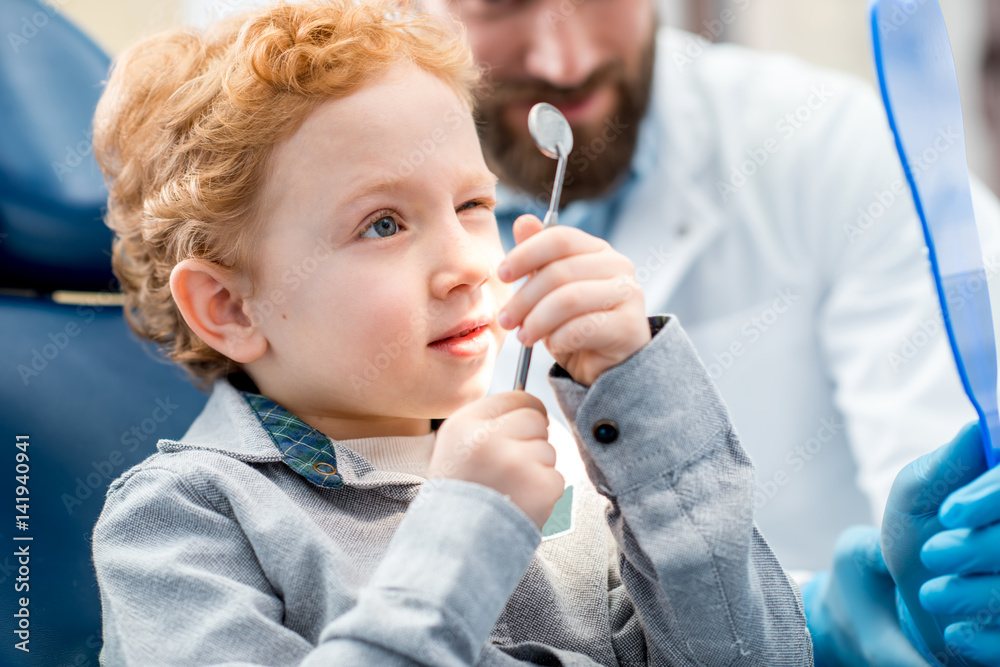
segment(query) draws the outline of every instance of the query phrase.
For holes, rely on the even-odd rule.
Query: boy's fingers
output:
[[[521,407],[504,414],[500,421],[504,424],[503,432],[506,437],[522,440],[547,439],[548,435],[548,417],[532,407]]]
[[[609,279],[620,277],[627,281],[625,272],[632,272],[632,264],[621,255],[597,252],[574,255],[551,263],[527,280],[504,307],[501,312],[501,325],[508,329],[516,327],[543,297],[561,286],[575,281]]]
[[[501,280],[510,282],[539,269],[555,260],[569,255],[596,252],[610,247],[608,243],[583,231],[573,227],[557,225],[536,233],[519,244],[509,252],[498,268],[498,274]]]
[[[526,456],[531,456],[531,458],[548,466],[555,467],[557,458],[555,450],[547,440],[540,438],[533,438],[535,439],[523,440],[518,444],[521,449],[521,453]]]
[[[626,299],[627,295],[616,289],[617,280],[595,280],[593,281],[577,281],[562,286],[545,295],[525,317],[521,327],[524,345],[530,345],[555,333],[567,323],[583,316],[613,309]],[[578,333],[594,333],[597,327],[592,323],[589,327],[581,326]],[[593,349],[593,345],[583,345],[584,340],[579,340],[573,349]]]
[[[607,317],[601,317],[606,313],[588,313],[563,324],[554,332],[548,336],[545,342],[550,354],[570,354],[580,350],[610,350],[621,346],[621,332],[617,326],[609,326],[611,320]]]
[[[526,214],[518,217],[514,222],[513,227],[513,234],[516,245],[521,243],[543,229],[543,223],[537,216],[530,214]]]
[[[495,419],[520,408],[530,408],[540,412],[547,417],[547,411],[542,401],[535,396],[523,391],[510,391],[494,394],[486,397],[482,400],[475,403],[476,408],[474,414],[485,419]]]

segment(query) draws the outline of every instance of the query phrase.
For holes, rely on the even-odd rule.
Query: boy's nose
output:
[[[571,89],[582,85],[600,65],[600,52],[591,34],[587,18],[574,6],[574,11],[560,13],[558,6],[536,11],[525,33],[526,47],[524,66],[527,74],[557,87]]]
[[[431,289],[434,297],[441,300],[447,299],[454,290],[473,291],[487,281],[494,267],[486,250],[482,245],[483,240],[477,240],[460,223],[456,222],[450,226],[445,236],[435,242],[437,259],[435,269],[431,279]]]

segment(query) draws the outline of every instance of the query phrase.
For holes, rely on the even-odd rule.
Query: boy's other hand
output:
[[[497,270],[503,282],[513,282],[526,275],[531,275],[501,311],[500,325],[507,329],[522,327],[518,337],[526,346],[542,340],[553,358],[580,384],[589,386],[606,370],[624,361],[652,339],[645,311],[644,296],[635,274],[634,265],[605,241],[573,227],[556,225],[543,230],[541,221],[534,215],[523,215],[516,220],[513,228],[516,244]]]
[[[539,399],[523,391],[511,391],[488,396],[463,406],[442,423],[438,431],[427,474],[428,479],[444,477],[478,483],[491,488],[508,497],[541,529],[564,491],[564,477],[555,469],[556,451],[548,441],[548,420],[546,408]]]

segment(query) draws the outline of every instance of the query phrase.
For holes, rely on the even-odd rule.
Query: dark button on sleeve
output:
[[[619,433],[618,425],[614,421],[608,420],[600,420],[593,426],[593,434],[596,440],[603,444],[610,444],[617,440]]]

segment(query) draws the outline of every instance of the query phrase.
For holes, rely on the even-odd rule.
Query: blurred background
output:
[[[108,482],[152,451],[157,438],[181,436],[206,401],[179,370],[136,343],[122,321],[121,301],[106,258],[111,237],[97,213],[107,201],[86,128],[108,66],[107,58],[75,26],[79,27],[112,57],[142,36],[180,25],[203,25],[231,11],[266,0],[46,0],[47,8],[33,0],[0,0],[0,109],[4,122],[0,153],[0,317],[0,368],[11,370],[0,385],[0,442],[11,443],[28,428],[31,439],[31,528],[40,538],[32,543],[31,613],[33,636],[30,663],[8,643],[0,645],[0,664],[96,666],[100,640],[100,606],[90,558],[90,535]],[[715,41],[729,41],[761,49],[788,52],[819,64],[848,71],[869,82],[873,80],[865,0],[659,0],[663,21]],[[940,0],[949,28],[960,77],[970,168],[1000,194],[1000,0]],[[16,572],[11,550],[0,558],[0,583],[6,592]],[[15,619],[11,610],[0,613],[0,635],[12,637]],[[0,481],[0,497],[14,498],[12,474]],[[13,521],[0,525],[0,541],[7,541]]]
[[[826,0],[806,3],[801,0],[659,0],[664,22],[701,34],[712,41],[730,41],[763,49],[789,52],[816,63],[845,70],[872,81],[872,68],[866,15],[867,0]],[[940,0],[949,28],[955,54],[964,106],[970,168],[1000,193],[1000,86],[991,81],[1000,81],[1000,47],[996,57],[990,56],[991,36],[1000,45],[1000,0]],[[257,0],[53,0],[49,3],[68,16],[113,55],[143,34],[182,24],[202,25],[238,6],[264,3]],[[728,25],[719,19],[732,16]]]

